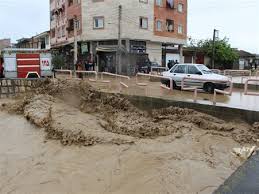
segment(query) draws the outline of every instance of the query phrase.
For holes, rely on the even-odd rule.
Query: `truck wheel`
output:
[[[214,93],[215,85],[212,83],[205,83],[203,89],[205,91],[209,93]]]
[[[38,74],[36,73],[29,73],[27,77],[28,78],[39,78]]]

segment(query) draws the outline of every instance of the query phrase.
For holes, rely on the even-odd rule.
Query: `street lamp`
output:
[[[214,29],[213,36],[213,46],[212,61],[212,69],[215,69],[215,42],[217,38],[218,40],[219,36],[219,30]]]

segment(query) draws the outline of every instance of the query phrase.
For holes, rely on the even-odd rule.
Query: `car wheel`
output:
[[[205,91],[209,93],[214,93],[215,85],[212,83],[205,83],[204,85],[204,89],[203,87],[204,91]]]

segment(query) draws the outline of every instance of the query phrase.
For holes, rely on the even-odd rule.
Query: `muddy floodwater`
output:
[[[65,147],[55,141],[45,141],[44,132],[26,121],[23,117],[19,116],[10,115],[0,112],[0,124],[1,128],[0,139],[1,143],[0,150],[0,193],[14,193],[25,194],[29,193],[40,194],[50,193],[57,194],[71,193],[75,194],[96,193],[140,193],[209,193],[219,186],[237,167],[239,163],[230,153],[232,148],[239,145],[227,138],[208,135],[194,134],[196,136],[188,135],[180,140],[170,142],[170,139],[152,140],[144,140],[140,141],[135,145],[125,145],[121,146],[107,145],[99,145],[92,147],[81,147],[73,146]]]
[[[85,84],[61,82],[63,83],[47,84],[29,96],[12,101],[0,100],[0,193],[33,194],[110,194],[141,194],[145,193],[154,194],[188,193],[193,194],[204,194],[211,193],[223,183],[243,162],[232,153],[233,148],[248,145],[253,145],[254,130],[248,131],[253,127],[245,123],[228,123],[217,118],[190,110],[173,107],[161,110],[155,110],[149,115],[133,106],[125,99],[113,94],[102,94]]]

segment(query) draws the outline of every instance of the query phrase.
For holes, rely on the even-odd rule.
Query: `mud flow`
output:
[[[90,86],[87,82],[60,80],[53,82],[48,80],[38,84],[37,88],[29,93],[12,101],[0,100],[1,107],[0,116],[0,141],[4,143],[0,150],[0,193],[113,193],[211,193],[243,162],[231,153],[233,148],[248,145],[255,145],[259,136],[259,124],[255,122],[253,126],[241,121],[227,122],[218,118],[192,110],[173,107],[146,112],[137,108],[121,95],[104,93]]]

